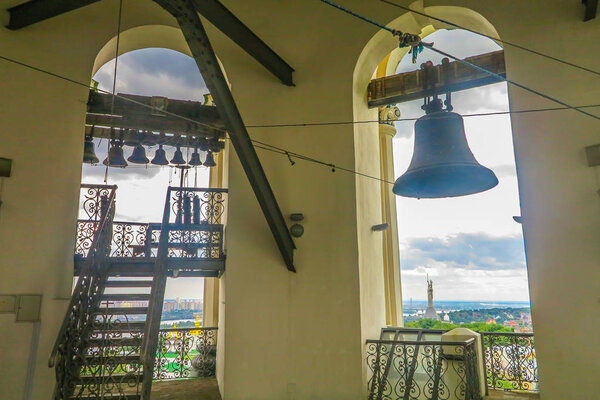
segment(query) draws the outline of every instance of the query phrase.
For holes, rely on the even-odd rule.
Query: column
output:
[[[403,326],[403,316],[400,271],[400,263],[398,243],[398,234],[395,196],[389,183],[381,182],[382,221],[389,223],[388,230],[383,231],[383,247],[386,307],[386,323],[391,326]],[[396,129],[392,120],[400,118],[400,110],[394,105],[387,105],[379,108],[380,176],[385,181],[394,181],[393,148],[392,140],[396,133]]]

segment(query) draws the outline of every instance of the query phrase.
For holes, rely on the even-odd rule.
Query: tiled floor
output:
[[[152,388],[152,399],[161,400],[221,400],[216,379],[214,378],[197,378],[195,379],[158,382],[153,383]]]

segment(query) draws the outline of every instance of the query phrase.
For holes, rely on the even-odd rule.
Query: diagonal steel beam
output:
[[[10,15],[10,19],[7,28],[12,30],[16,30],[33,24],[59,15],[88,5],[96,2],[100,0],[32,0],[8,9]]]
[[[207,86],[216,103],[219,112],[231,139],[233,145],[252,187],[288,269],[295,272],[293,261],[293,252],[295,246],[286,224],[283,216],[246,129],[207,35],[199,17],[198,13],[191,0],[153,0],[175,17],[182,31]]]
[[[292,75],[294,69],[289,65],[251,30],[221,3],[217,0],[192,0],[197,11],[206,18],[221,31],[230,38],[245,51],[259,62],[285,84],[289,86],[294,86]]]

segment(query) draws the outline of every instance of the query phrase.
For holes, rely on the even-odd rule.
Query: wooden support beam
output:
[[[185,117],[185,119],[166,114],[120,98],[115,98],[114,113],[111,119],[111,109],[112,95],[90,91],[88,102],[86,121],[87,125],[109,126],[132,129],[157,131],[169,133],[203,136],[209,138],[213,137],[224,138],[224,125],[215,106],[207,106],[199,102],[168,99],[163,97],[154,97],[124,94],[118,95],[149,106],[155,106],[170,113]]]
[[[166,144],[169,146],[174,146],[179,145],[183,147],[188,147],[193,148],[198,141],[189,138],[196,138],[197,134],[191,135],[182,133],[175,135],[166,135],[162,139],[159,135],[145,134],[141,136],[142,141],[141,144],[147,146],[152,146],[160,144]],[[111,129],[107,127],[85,125],[85,135],[96,138],[100,138],[111,139]],[[216,153],[224,149],[225,142],[223,140],[213,141],[210,142],[209,146],[212,151]],[[117,131],[115,136],[120,137],[120,131]]]
[[[251,30],[222,4],[217,0],[193,0],[194,6],[198,12],[212,23],[216,27],[231,39],[266,68],[286,85],[290,86],[294,86],[292,75],[294,69],[289,65]]]
[[[598,5],[598,0],[582,0],[582,4],[586,5],[585,6],[584,22],[591,20],[595,18],[596,18]]]
[[[431,67],[372,80],[368,87],[368,107],[373,108],[389,104],[404,102],[438,94],[463,90],[490,84],[497,83],[498,79],[458,61],[455,61]],[[506,73],[503,49],[495,52],[475,56],[464,59],[472,63],[504,77]]]
[[[226,132],[195,124],[181,119],[166,117],[153,116],[149,117],[131,116],[114,116],[88,113],[86,116],[86,125],[95,126],[109,127],[138,130],[146,130],[156,132],[170,133],[179,135],[204,137],[208,139],[213,138],[224,138]]]
[[[10,19],[7,28],[12,30],[16,30],[53,17],[63,14],[99,1],[100,0],[32,0],[8,9],[10,15]]]
[[[259,203],[288,270],[295,272],[293,257],[294,243],[282,213],[255,150],[220,66],[209,39],[192,0],[153,0],[175,17],[179,25],[208,88],[215,101],[218,110],[229,134],[232,143],[257,199]]]

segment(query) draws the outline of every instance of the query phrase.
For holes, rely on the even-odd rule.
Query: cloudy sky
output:
[[[453,199],[419,200],[397,197],[402,272],[403,298],[426,299],[426,273],[434,280],[435,296],[437,300],[482,300],[529,301],[521,227],[511,219],[520,213],[509,116],[464,118],[469,144],[479,162],[493,169],[500,181],[497,187],[484,193]],[[193,60],[185,55],[164,49],[146,49],[125,54],[118,59],[117,92],[147,95],[157,95],[180,99],[201,100],[207,90]],[[126,170],[109,168],[108,183],[119,185],[116,219],[131,221],[160,221],[167,184],[179,185],[179,173],[168,167],[130,166]],[[462,114],[508,110],[507,85],[501,83],[453,94],[454,111]],[[427,37],[438,47],[461,58],[500,49],[493,41],[462,31],[439,31]],[[406,170],[412,155],[414,122],[397,122],[398,133],[394,141],[395,172],[398,177]],[[201,298],[201,280],[179,279],[169,281],[166,297]],[[413,70],[424,61],[431,60],[437,64],[442,60],[437,54],[425,50],[415,65],[406,57],[399,66],[398,73]],[[112,90],[114,61],[101,68],[94,78],[104,90]],[[83,165],[83,182],[103,183],[106,167]],[[420,100],[399,105],[403,117],[420,117],[423,113]],[[202,167],[189,172],[187,183],[208,186],[207,170]],[[98,144],[98,156],[102,161],[106,155],[107,141]],[[155,149],[149,149],[148,158],[152,157]],[[174,150],[166,148],[169,159]],[[132,149],[126,149],[126,158]]]
[[[119,58],[117,76],[117,93],[164,96],[176,99],[202,101],[204,95],[208,91],[193,59],[175,51],[164,49],[145,49],[124,54]],[[181,172],[168,166],[140,165],[130,164],[126,169],[108,168],[108,184],[117,184],[117,205],[115,219],[120,221],[161,222],[167,186],[179,186]],[[168,279],[165,299],[183,298],[202,298],[202,278]],[[84,164],[82,171],[82,183],[104,183],[106,168],[102,163],[95,166]],[[100,89],[112,91],[114,60],[99,69],[94,78],[99,84]],[[189,170],[186,179],[187,185],[202,187],[208,187],[208,169],[202,166]],[[101,162],[106,157],[108,141],[104,140],[96,144],[96,152]],[[151,160],[157,147],[147,149],[147,157]],[[172,159],[174,148],[165,147],[168,159]],[[124,151],[126,159],[131,153],[132,147],[125,147]],[[188,150],[182,148],[185,160],[189,160]]]
[[[398,222],[399,228],[403,295],[404,299],[426,299],[426,273],[434,282],[434,295],[437,300],[488,300],[529,301],[523,241],[521,227],[511,218],[520,214],[510,119],[509,115],[464,118],[468,144],[478,161],[495,172],[499,180],[499,186],[485,192],[465,197],[442,199],[414,199],[397,197]],[[454,112],[465,114],[508,110],[507,84],[500,83],[452,94]],[[433,41],[436,47],[461,58],[499,50],[499,46],[491,40],[463,31],[451,31],[441,30],[427,37],[426,41]],[[396,178],[408,168],[413,152],[414,122],[397,122],[396,127],[398,132],[394,140],[394,157]],[[417,64],[412,64],[409,57],[402,60],[397,71],[404,72],[417,69],[421,63],[430,60],[439,65],[442,57],[426,49],[420,56]],[[422,100],[398,104],[403,118],[423,116]]]

